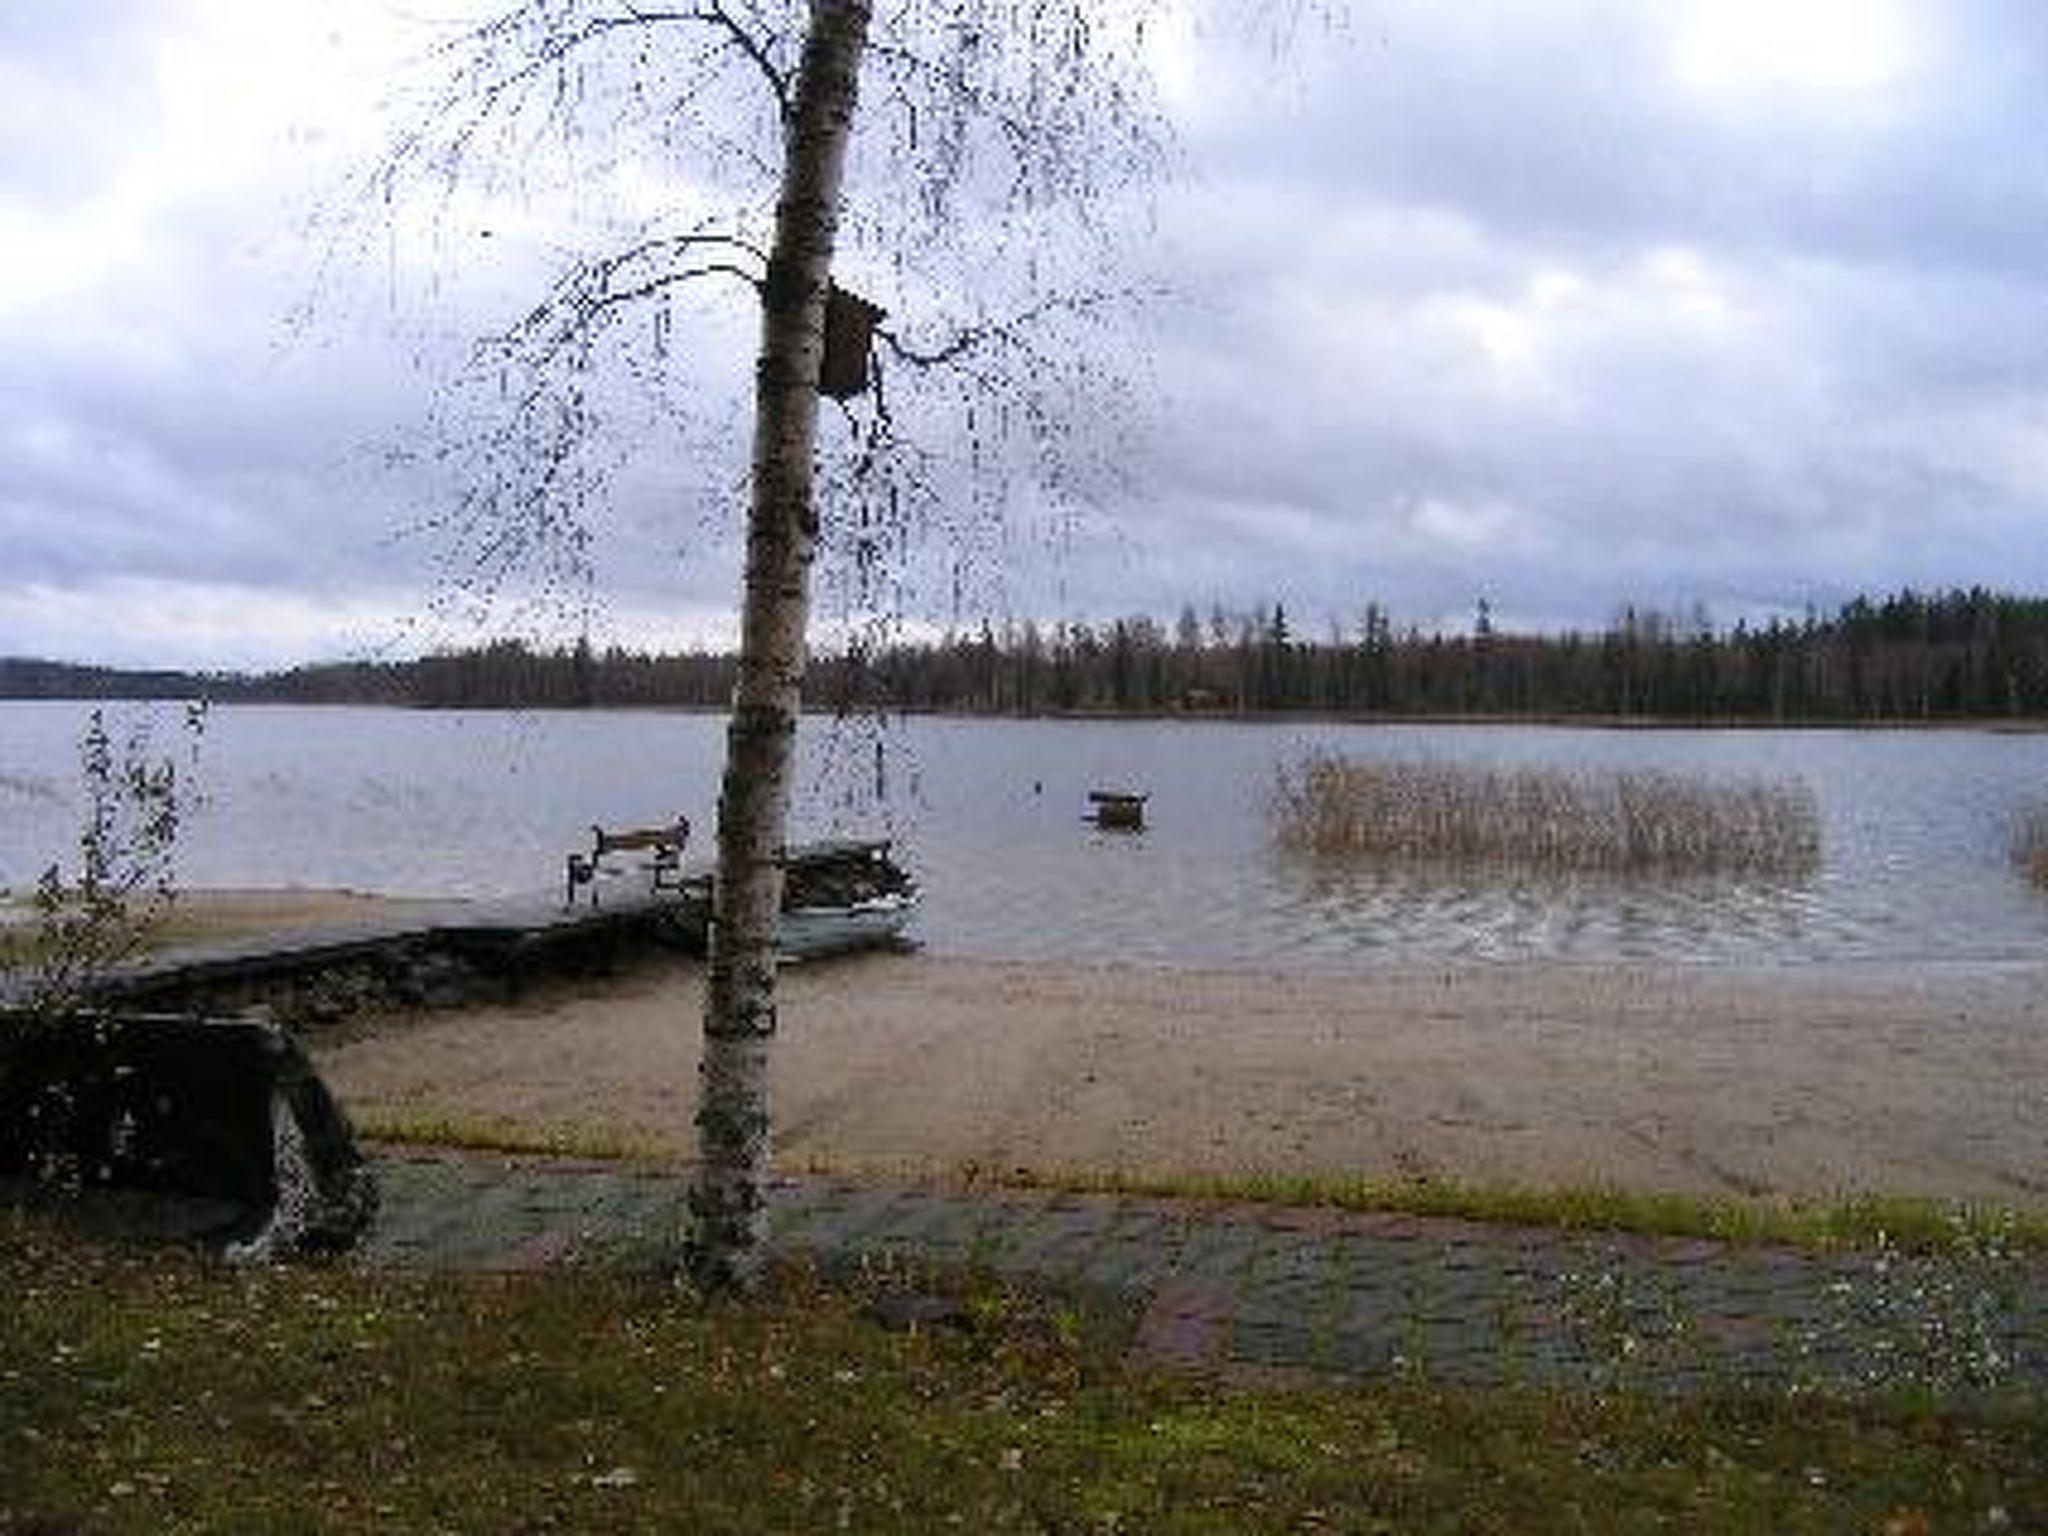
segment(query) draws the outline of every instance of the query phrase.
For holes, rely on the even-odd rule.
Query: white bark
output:
[[[846,156],[869,17],[868,0],[812,0],[808,32],[785,132],[785,159],[775,234],[762,291],[763,329],[759,354],[740,662],[719,811],[718,860],[697,1116],[698,1161],[691,1194],[691,1267],[700,1286],[745,1289],[758,1280],[765,1259],[767,1182],[771,1151],[769,1060],[776,1024],[774,929],[779,905],[817,521],[813,501],[813,474],[824,322]]]

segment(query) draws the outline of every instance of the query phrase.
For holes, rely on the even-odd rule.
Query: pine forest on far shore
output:
[[[1495,628],[1483,603],[1472,626],[1455,634],[1396,627],[1382,607],[1369,603],[1356,626],[1299,634],[1279,603],[1242,612],[1185,607],[1171,624],[1142,615],[1100,623],[977,623],[928,639],[901,637],[814,656],[805,688],[810,707],[991,715],[1132,714],[1569,718],[1747,723],[1969,721],[2048,716],[2048,600],[1973,590],[1852,600],[1832,614],[1718,628],[1701,612],[1684,617],[1630,608],[1600,633],[1517,634]],[[0,658],[0,698],[209,698],[218,702],[345,703],[437,708],[724,707],[734,682],[734,656],[710,651],[668,654],[500,640],[412,659],[310,664],[267,673],[203,673],[105,668],[23,658]]]

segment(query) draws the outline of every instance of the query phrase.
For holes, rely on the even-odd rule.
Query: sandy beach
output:
[[[1424,968],[1346,974],[1063,967],[888,954],[788,968],[775,1085],[779,1154],[788,1161],[941,1173],[963,1167],[1174,1172],[1274,1170],[1820,1198],[1859,1192],[1955,1197],[2048,1208],[2048,968],[2033,965],[1747,969],[1662,965]],[[330,1082],[365,1120],[442,1118],[622,1138],[680,1151],[688,1144],[702,973],[675,959],[599,982],[553,983],[520,1005],[394,1018],[316,1051]]]

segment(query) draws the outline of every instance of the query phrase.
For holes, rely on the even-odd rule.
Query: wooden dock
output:
[[[656,947],[702,954],[708,931],[711,875],[705,870],[687,872],[678,886],[657,891],[630,877],[604,880],[598,900],[566,905],[559,890],[489,900],[420,904],[347,922],[168,947],[109,973],[92,987],[93,1000],[112,1006],[221,1012],[260,1011],[285,1024],[319,1024],[369,1007],[446,1006],[516,997],[528,982],[545,973],[610,971],[630,952]]]
[[[165,947],[100,977],[87,990],[86,1002],[108,1009],[260,1016],[288,1026],[324,1024],[375,1009],[449,1006],[508,1000],[542,974],[614,971],[631,953],[659,949],[702,955],[708,947],[713,866],[702,861],[603,868],[563,888],[496,899],[397,903],[342,920]],[[901,916],[874,934],[856,933],[839,946],[894,942],[916,896],[914,881],[888,858],[886,841],[838,839],[791,846],[786,859],[792,890],[802,891],[803,916],[885,891],[911,897]],[[831,951],[802,946],[786,933],[782,945],[786,959]]]

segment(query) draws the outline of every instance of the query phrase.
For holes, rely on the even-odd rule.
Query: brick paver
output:
[[[1710,1389],[1716,1386],[1849,1392],[1915,1387],[1953,1396],[2006,1392],[2048,1395],[2048,1262],[1996,1252],[1934,1260],[1872,1251],[1846,1255],[1430,1220],[1110,1196],[1037,1196],[799,1178],[777,1182],[771,1201],[771,1242],[779,1253],[834,1269],[872,1265],[966,1265],[1094,1291],[1138,1312],[1138,1349],[1161,1361],[1191,1368],[1255,1367],[1343,1375],[1410,1372],[1456,1382]],[[383,1207],[357,1258],[370,1266],[522,1270],[672,1250],[685,1225],[685,1180],[657,1169],[542,1159],[386,1152],[377,1159]]]

